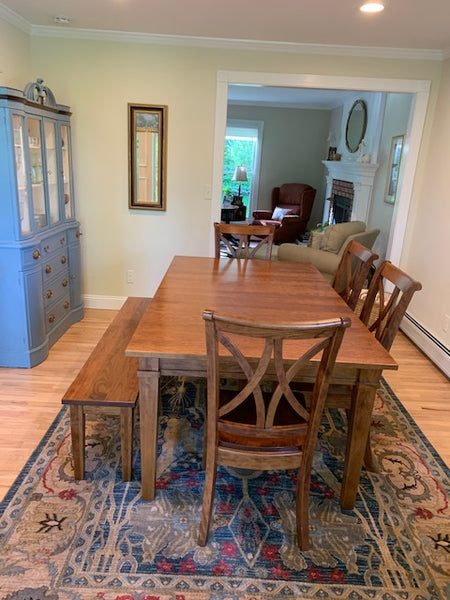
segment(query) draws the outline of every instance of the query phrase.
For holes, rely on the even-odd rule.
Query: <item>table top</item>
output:
[[[202,314],[205,308],[244,319],[276,323],[311,321],[315,322],[338,317],[349,317],[353,324],[346,331],[336,364],[367,369],[397,369],[397,363],[360,321],[313,265],[294,262],[175,256],[156,293],[140,321],[126,349],[126,355],[150,358],[173,358],[180,359],[204,358],[206,354],[205,330]],[[292,347],[292,358],[296,357],[300,348]]]

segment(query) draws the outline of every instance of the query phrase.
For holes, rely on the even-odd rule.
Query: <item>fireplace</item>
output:
[[[327,174],[327,185],[323,215],[323,221],[334,222],[340,222],[360,220],[367,223],[369,216],[374,176],[379,164],[341,161],[323,161]],[[334,210],[334,202],[336,198],[337,205]]]
[[[342,197],[344,196],[335,195],[331,201],[329,222],[330,224],[346,222],[350,221],[352,205],[352,201],[348,198]]]
[[[331,193],[328,221],[330,224],[346,222],[351,220],[354,196],[354,186],[352,182],[335,179],[333,179]]]

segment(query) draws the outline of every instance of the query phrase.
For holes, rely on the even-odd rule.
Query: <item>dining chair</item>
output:
[[[218,259],[221,255],[221,245],[224,246],[224,250],[227,256],[234,258],[254,258],[257,252],[262,248],[267,248],[263,257],[267,260],[271,259],[275,227],[272,225],[251,225],[218,223],[214,222],[215,234],[215,255]]]
[[[374,253],[356,240],[351,240],[346,247],[343,253],[340,261],[332,284],[334,288],[345,301],[352,310],[356,308],[360,294],[369,275],[370,270],[375,260],[379,258],[377,254]]]
[[[377,269],[371,282],[360,313],[360,318],[386,350],[390,350],[403,318],[415,292],[422,289],[422,285],[386,259]]]
[[[205,433],[206,445],[205,478],[201,519],[198,541],[199,546],[206,545],[209,529],[215,491],[217,465],[256,470],[298,469],[296,493],[297,544],[303,551],[309,547],[309,493],[311,469],[321,416],[327,393],[330,375],[346,328],[350,325],[350,320],[341,318],[313,323],[268,324],[240,320],[206,310],[202,315],[205,323],[207,354],[207,413]],[[291,381],[303,369],[307,369],[310,359],[321,354],[310,407],[306,408],[301,398],[292,392]],[[235,365],[236,377],[244,379],[244,385],[235,390],[221,387],[224,360],[229,373],[230,364]],[[284,361],[284,341],[301,340],[303,352],[296,360]],[[250,338],[257,341],[259,359],[250,360],[244,355]],[[275,384],[263,388],[262,383],[275,380]]]
[[[359,317],[385,349],[389,351],[401,324],[403,318],[415,292],[421,289],[422,285],[386,259],[376,270],[372,278],[366,295],[362,301],[362,307]],[[351,407],[353,386],[340,386],[332,385],[329,389],[329,393],[326,403],[326,407],[340,407],[348,409]],[[370,433],[366,447],[364,462],[367,469],[373,471],[377,470],[371,447]]]

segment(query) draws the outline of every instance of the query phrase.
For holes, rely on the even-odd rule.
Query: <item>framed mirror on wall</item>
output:
[[[386,185],[385,202],[394,205],[397,192],[399,175],[405,135],[399,135],[392,138],[389,162],[388,165],[388,177]]]
[[[152,106],[137,104],[128,104],[129,169],[129,208],[162,211],[166,210],[166,166],[167,144],[167,106]]]
[[[361,143],[364,138],[367,126],[367,110],[366,103],[360,99],[355,101],[350,110],[349,113],[346,125],[345,140],[347,149],[350,153],[354,153],[358,150]]]

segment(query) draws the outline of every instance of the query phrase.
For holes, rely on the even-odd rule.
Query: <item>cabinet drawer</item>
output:
[[[46,308],[52,304],[56,302],[66,294],[68,293],[69,287],[69,273],[67,268],[57,275],[59,276],[46,281],[46,285],[43,290],[44,294],[44,303]]]
[[[68,269],[67,247],[59,252],[55,253],[51,256],[47,257],[43,256],[44,262],[42,267],[43,271],[43,279],[45,287],[49,279],[51,279],[64,270]]]
[[[67,247],[67,232],[64,231],[54,235],[49,236],[42,240],[41,245],[42,253],[42,257],[44,261],[46,256],[50,255],[57,251]]]
[[[82,235],[79,226],[78,226],[67,230],[67,232],[68,244],[79,243],[80,241],[80,236]]]
[[[46,309],[46,314],[45,318],[46,324],[46,331],[49,332],[58,325],[61,320],[69,313],[70,309],[70,303],[68,291],[57,303]]]
[[[40,244],[37,244],[32,246],[24,248],[21,253],[22,257],[22,263],[24,268],[32,267],[42,263],[42,252]]]

